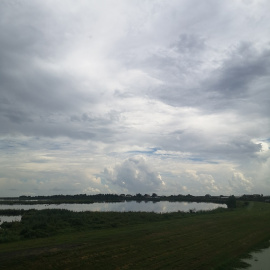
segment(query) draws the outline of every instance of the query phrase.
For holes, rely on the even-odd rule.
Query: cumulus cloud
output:
[[[112,169],[105,168],[104,173],[105,178],[106,177],[107,181],[111,181],[115,185],[119,186],[124,190],[128,192],[135,193],[140,193],[155,192],[159,190],[162,185],[165,185],[159,173],[154,170],[146,161],[143,157],[135,157],[134,158],[130,158],[126,160],[121,164],[116,166]]]

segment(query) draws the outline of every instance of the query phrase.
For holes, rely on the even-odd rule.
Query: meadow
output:
[[[87,212],[77,213],[65,210],[56,210],[26,211],[22,213],[23,217],[21,222],[4,223],[0,232],[0,269],[122,269],[229,269],[246,266],[239,259],[255,248],[259,248],[270,239],[270,204],[259,202],[238,202],[236,208],[228,209],[218,209],[206,212],[188,213],[179,212],[164,214],[137,212],[118,213],[114,212]]]

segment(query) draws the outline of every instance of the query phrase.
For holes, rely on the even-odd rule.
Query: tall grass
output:
[[[1,225],[0,236],[0,242],[4,242],[34,238],[47,237],[63,233],[78,231],[103,229],[108,228],[113,228],[145,223],[154,222],[184,218],[195,214],[200,215],[208,213],[214,213],[228,211],[222,207],[211,211],[200,211],[196,213],[193,210],[188,213],[179,211],[174,213],[163,213],[163,214],[151,212],[92,212],[88,211],[84,212],[77,212],[61,209],[28,210],[22,211],[6,210],[8,214],[21,213],[22,217],[20,222],[5,222]]]

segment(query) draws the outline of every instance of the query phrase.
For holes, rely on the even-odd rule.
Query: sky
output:
[[[88,0],[45,0],[0,0],[0,196],[115,193],[168,195],[172,194],[215,195],[270,194],[270,6],[269,0],[236,0],[232,1],[200,0],[107,0],[94,1]]]

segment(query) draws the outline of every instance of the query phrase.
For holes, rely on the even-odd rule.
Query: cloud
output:
[[[107,181],[109,181],[127,191],[133,193],[141,193],[154,192],[159,190],[162,185],[165,185],[159,173],[158,173],[148,164],[144,158],[140,157],[133,157],[135,158],[130,158],[126,160],[121,164],[116,166],[110,170],[105,167],[104,174]]]
[[[231,189],[235,192],[237,192],[241,194],[242,191],[245,190],[249,193],[250,192],[251,192],[253,186],[251,182],[251,179],[246,178],[241,172],[236,172],[238,171],[234,172],[233,173],[231,179],[229,179],[229,183],[231,187]]]
[[[267,90],[269,86],[270,54],[269,48],[257,49],[255,43],[242,43],[230,52],[220,67],[215,70],[208,79],[204,82],[204,86],[211,98],[206,105],[215,110],[233,110],[241,115],[244,114],[248,114],[252,117],[251,112],[257,111],[258,114],[264,115],[268,107],[266,107],[265,98],[268,99]],[[260,102],[261,108],[257,107],[258,101]]]
[[[157,192],[170,193],[176,191],[193,193],[225,192],[270,192],[265,175],[268,174],[270,125],[269,116],[269,72],[270,66],[268,1],[247,1],[221,2],[209,0],[203,2],[193,1],[103,1],[99,3],[83,0],[76,3],[72,0],[58,1],[13,1],[1,0],[0,8],[0,176],[5,183],[2,190],[8,190],[37,193],[56,192],[70,193],[87,191],[92,192]],[[196,172],[192,177],[187,171]]]

